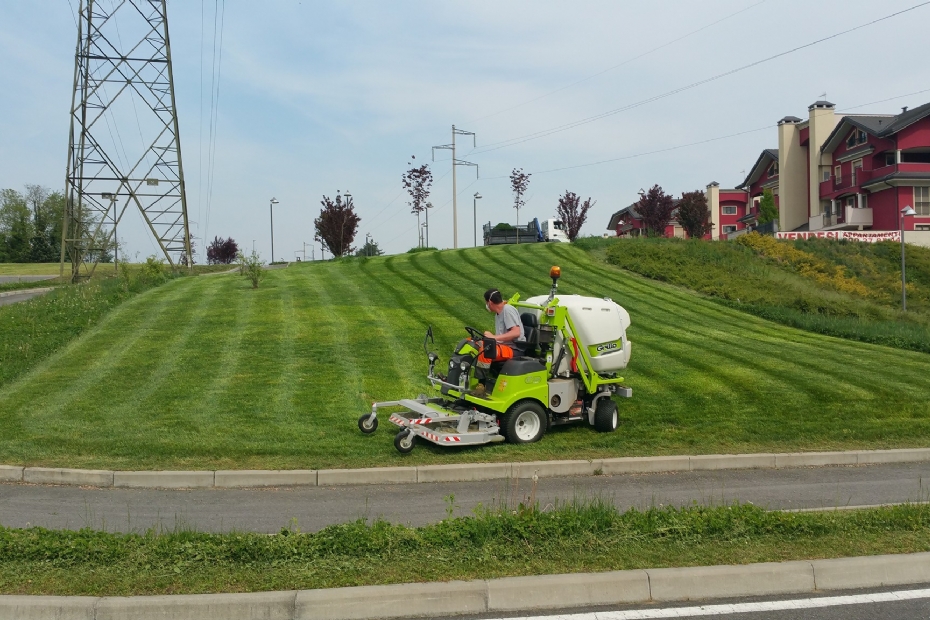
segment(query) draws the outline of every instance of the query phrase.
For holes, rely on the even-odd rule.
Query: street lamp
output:
[[[904,217],[916,215],[916,211],[911,206],[907,205],[900,212],[899,225],[901,236],[901,266],[902,288],[902,312],[906,312],[906,287],[905,264],[905,253],[904,230]]]
[[[271,262],[274,262],[273,237],[273,204],[279,204],[279,201],[273,197],[270,200],[269,210],[270,208],[270,218],[271,240]]]
[[[477,199],[481,199],[482,197],[480,193],[476,192],[473,197],[473,219],[474,241],[474,246],[477,247],[477,235],[476,212],[476,203]]]

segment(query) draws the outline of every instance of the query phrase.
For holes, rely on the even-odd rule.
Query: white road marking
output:
[[[704,616],[798,609],[805,609],[890,602],[930,598],[930,589],[902,591],[855,595],[746,603],[711,605],[657,609],[618,611],[592,612],[564,615],[528,616],[509,619],[512,620],[644,620],[698,616]]]

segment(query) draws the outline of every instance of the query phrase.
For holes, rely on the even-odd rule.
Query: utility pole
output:
[[[129,206],[137,207],[170,266],[185,264],[192,270],[191,242],[178,125],[165,0],[127,0],[116,3],[81,0],[78,5],[77,35],[65,188],[66,202],[61,238],[60,273],[64,278],[66,261],[70,263],[70,281],[75,282],[91,277],[101,257],[116,237],[116,226]],[[119,124],[131,111],[137,119],[131,131],[139,130],[140,143],[120,138]]]
[[[479,192],[476,192],[473,197],[473,224],[474,242],[474,246],[477,247],[477,241],[476,208],[476,203],[477,199],[481,199],[482,197]]]
[[[457,230],[457,199],[456,176],[456,166],[474,166],[476,170],[476,178],[479,178],[478,168],[478,164],[462,160],[456,159],[456,135],[471,135],[473,138],[473,147],[476,147],[476,140],[475,133],[459,129],[452,125],[452,143],[433,147],[433,161],[435,161],[435,149],[451,149],[452,153],[453,214],[453,245],[454,249],[458,249]]]

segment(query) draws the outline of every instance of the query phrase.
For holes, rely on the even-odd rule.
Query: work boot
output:
[[[483,398],[486,396],[486,389],[483,383],[478,383],[473,389],[468,392],[468,394],[476,397]]]

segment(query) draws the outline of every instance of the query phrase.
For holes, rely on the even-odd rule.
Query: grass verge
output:
[[[72,343],[0,392],[0,463],[110,469],[310,469],[454,463],[609,458],[623,456],[923,447],[930,441],[930,356],[828,337],[778,325],[720,305],[692,293],[623,272],[568,244],[534,244],[304,264],[270,272],[258,290],[240,277],[180,278],[126,301]],[[362,436],[355,422],[376,401],[413,397],[427,389],[423,333],[432,324],[437,350],[444,358],[464,333],[462,325],[490,326],[480,294],[491,286],[528,295],[549,290],[548,268],[554,263],[563,267],[560,293],[613,297],[631,312],[633,357],[625,376],[634,398],[620,400],[620,429],[603,435],[584,425],[553,428],[538,444],[446,449],[422,442],[409,456],[396,453],[387,419],[374,435]]]
[[[606,501],[570,503],[545,512],[536,509],[480,510],[472,517],[456,518],[420,528],[364,521],[329,527],[313,534],[284,530],[278,535],[247,534],[153,533],[121,535],[92,531],[51,531],[38,528],[0,530],[0,594],[115,596],[308,589],[430,581],[485,579],[502,577],[651,568],[735,564],[930,551],[930,505],[909,505],[865,510],[812,513],[768,512],[750,505],[653,509],[620,513]]]
[[[66,286],[58,279],[29,283],[13,283],[0,286],[0,291],[53,287],[57,289],[40,297],[0,308],[0,387],[3,387],[28,371],[101,321],[108,312],[126,300],[163,283],[173,276],[166,271],[145,272],[143,266],[124,264],[118,277],[102,268],[96,272],[91,280],[79,286]],[[195,273],[208,273],[230,269],[225,266],[195,266]],[[48,264],[25,264],[37,272],[48,268]],[[7,269],[11,264],[0,264]]]

